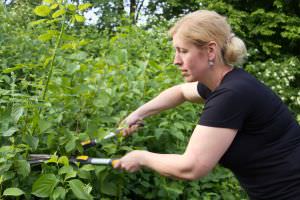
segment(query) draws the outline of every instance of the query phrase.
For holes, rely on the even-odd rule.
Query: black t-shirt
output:
[[[300,199],[300,126],[278,96],[267,87],[242,69],[236,68],[227,73],[218,87],[212,93],[207,87],[202,84],[198,83],[198,92],[205,100],[205,105],[199,121],[200,125],[215,127],[230,128],[238,130],[237,134],[229,148],[222,157],[219,163],[223,166],[229,168],[236,176],[240,183],[245,189],[251,199],[282,200],[295,200]]]

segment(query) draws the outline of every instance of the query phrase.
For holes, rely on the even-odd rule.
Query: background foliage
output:
[[[101,138],[107,133],[117,128],[119,122],[133,110],[158,94],[161,90],[182,82],[180,74],[172,63],[173,50],[166,33],[175,18],[192,11],[200,9],[212,9],[228,17],[234,32],[246,42],[249,51],[248,62],[243,67],[277,92],[300,122],[300,83],[299,46],[300,34],[299,3],[293,0],[243,1],[234,0],[224,1],[171,1],[151,0],[147,5],[142,1],[126,1],[125,7],[121,1],[74,1],[68,3],[60,0],[22,1],[15,0],[8,4],[4,1],[0,6],[0,173],[0,199],[20,198],[31,199],[43,198],[56,199],[203,199],[246,199],[246,196],[231,173],[220,167],[202,180],[190,182],[167,179],[147,169],[133,174],[118,171],[106,166],[95,166],[89,165],[77,166],[69,165],[68,156],[83,153],[98,157],[119,157],[134,149],[147,149],[151,151],[163,153],[182,153],[201,112],[201,106],[186,103],[177,108],[147,119],[145,127],[131,138],[104,141],[100,147],[84,152],[79,143],[88,138]],[[53,155],[50,161],[39,166],[31,167],[27,161],[28,153],[49,153]],[[84,13],[97,7],[100,17],[96,25],[85,25]],[[147,23],[139,24],[138,12],[146,13]],[[126,12],[126,7],[131,7],[130,13]]]

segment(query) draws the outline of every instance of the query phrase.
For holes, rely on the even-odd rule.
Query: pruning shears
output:
[[[69,158],[69,162],[74,164],[78,163],[83,164],[104,165],[110,165],[113,167],[119,161],[118,159],[102,158],[95,158],[84,155],[81,155],[79,156]],[[29,154],[29,158],[28,161],[30,164],[31,165],[39,164],[48,161],[50,158],[51,160],[52,155],[48,154]]]
[[[81,144],[84,149],[85,149],[98,145],[100,142],[101,144],[102,139],[88,139],[90,140],[82,141]],[[111,138],[116,137],[122,136],[124,128],[120,128],[122,129],[117,129],[116,131],[108,133],[106,136],[104,136],[103,140],[106,140]]]
[[[101,143],[101,140],[99,139],[91,139],[89,140],[88,140],[81,142],[82,147],[85,149],[95,146]],[[116,131],[108,133],[106,136],[104,136],[103,140],[105,140],[115,137],[121,137],[123,134],[123,132],[125,128],[120,128],[116,130]],[[143,125],[145,124],[141,121],[140,121],[136,122],[137,123],[131,125],[131,126],[133,125],[137,125],[141,127],[145,126]]]
[[[81,155],[77,156],[73,156],[69,158],[69,162],[74,164],[79,163],[84,164],[105,165],[109,165],[113,167],[119,160],[120,159],[102,158],[98,158],[90,157],[86,155]],[[32,165],[34,165],[42,163],[48,161],[53,156],[49,154],[29,154],[28,162]],[[100,143],[101,140],[97,139],[90,139],[92,140],[88,140],[81,142],[82,147],[85,149],[92,147]],[[113,137],[122,136],[123,132],[125,128],[120,128],[113,132],[111,132],[102,139],[106,140]],[[144,126],[145,125],[141,122],[136,123],[140,126]]]

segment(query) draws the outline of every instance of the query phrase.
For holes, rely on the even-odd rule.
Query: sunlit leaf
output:
[[[68,10],[72,11],[76,11],[76,5],[72,4],[67,4],[67,6],[66,6]]]
[[[53,10],[55,9],[60,5],[56,3],[52,5],[51,5],[50,9]]]
[[[65,14],[67,12],[63,9],[59,9],[61,10],[58,10],[52,14],[52,18],[57,18]]]
[[[48,20],[46,19],[39,19],[41,20],[34,21],[29,23],[30,26],[35,26],[43,23]]]
[[[6,196],[20,196],[24,194],[26,194],[21,189],[13,187],[14,188],[8,188],[4,190],[3,195]]]
[[[84,22],[85,21],[85,17],[77,14],[75,16],[76,21],[79,22]]]
[[[60,163],[66,166],[69,166],[69,159],[65,156],[61,156],[60,158],[59,156],[58,163]]]
[[[16,132],[19,130],[19,129],[15,127],[12,127],[2,133],[2,136],[7,137],[11,136]]]
[[[44,4],[45,3],[51,4],[54,3],[54,0],[43,0]]]
[[[34,10],[34,13],[39,16],[44,17],[49,15],[51,11],[52,10],[48,7],[50,6],[43,5],[39,5],[41,6],[37,6]]]
[[[91,7],[93,5],[90,3],[86,3],[84,4],[80,4],[78,7],[80,11],[83,11]]]

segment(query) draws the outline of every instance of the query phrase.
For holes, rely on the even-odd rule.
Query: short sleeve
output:
[[[201,125],[216,127],[225,128],[240,129],[243,125],[246,118],[249,112],[250,102],[249,98],[243,98],[242,94],[229,89],[223,88],[213,92],[206,101],[203,111],[200,118],[199,123]]]
[[[203,99],[207,99],[210,93],[211,93],[210,89],[203,84],[202,85],[199,81],[197,85],[197,90],[199,94]]]

